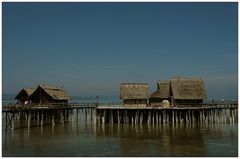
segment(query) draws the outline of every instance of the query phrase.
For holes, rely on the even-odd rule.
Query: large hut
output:
[[[167,100],[173,105],[192,104],[192,105],[197,104],[203,103],[203,99],[207,98],[206,97],[206,93],[204,83],[202,79],[200,78],[187,78],[175,77],[167,81],[162,81],[158,82],[158,90],[151,94],[150,99],[150,104],[153,105],[157,105],[161,104],[163,100]]]
[[[33,92],[29,98],[30,99],[32,103],[36,103],[45,104],[52,103],[52,104],[56,103],[67,104],[69,99],[69,97],[66,91],[59,87],[47,85],[39,85],[35,91]]]
[[[148,84],[146,83],[122,83],[120,87],[120,99],[122,99],[125,106],[128,105],[135,106],[133,105],[137,105],[146,106],[147,105],[149,96],[148,91]]]
[[[30,95],[34,92],[35,88],[24,88],[16,95],[15,99],[16,99],[18,104],[26,104],[29,100]]]
[[[203,103],[203,99],[207,98],[206,97],[206,93],[204,83],[202,79],[200,78],[172,78],[170,82],[171,82],[171,86],[172,96],[172,102],[175,104],[196,104]]]

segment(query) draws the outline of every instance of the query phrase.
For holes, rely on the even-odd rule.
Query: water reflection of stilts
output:
[[[225,133],[226,127],[227,125],[231,127],[231,124],[216,123],[214,124],[211,123],[207,124],[199,123],[191,124],[187,123],[177,124],[155,124],[156,125],[144,123],[139,125],[127,124],[97,124],[95,134],[98,138],[104,137],[104,138],[108,137],[110,138],[115,137],[119,138],[119,142],[123,156],[132,156],[134,153],[132,149],[136,149],[140,152],[138,156],[152,156],[151,152],[157,151],[164,156],[190,156],[188,155],[197,156],[205,156],[208,152],[208,148],[205,140],[220,138],[218,139],[222,139]],[[236,131],[237,130],[231,130],[231,132]],[[192,151],[191,153],[187,151],[186,150]]]

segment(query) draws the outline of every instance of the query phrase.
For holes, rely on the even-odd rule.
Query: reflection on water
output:
[[[116,124],[112,125],[107,124],[103,125],[97,125],[89,123],[79,122],[71,122],[73,123],[55,125],[55,126],[34,127],[30,129],[17,129],[13,131],[3,131],[3,156],[237,156],[238,147],[237,138],[238,124],[221,124],[199,125],[173,125],[169,124],[157,126],[144,124],[142,125],[120,125]]]

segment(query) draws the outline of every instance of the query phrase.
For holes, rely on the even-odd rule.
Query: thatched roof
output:
[[[146,83],[122,83],[120,87],[120,99],[148,99],[148,84]]]
[[[150,98],[161,98],[161,94],[159,90],[158,90],[154,92],[150,95]]]
[[[160,81],[157,83],[158,89],[158,90],[151,94],[150,98],[169,98],[170,94],[170,81],[163,80],[165,81]]]
[[[204,83],[202,79],[198,78],[173,78],[169,81],[171,82],[171,87],[174,99],[202,99],[206,98],[206,93]]]
[[[43,89],[46,93],[54,99],[57,100],[68,100],[69,98],[69,97],[66,91],[61,88],[56,86],[44,85],[39,85],[36,91],[39,89]]]
[[[15,99],[19,99],[20,97],[24,95],[25,96],[29,97],[35,90],[37,88],[24,88],[16,95]]]

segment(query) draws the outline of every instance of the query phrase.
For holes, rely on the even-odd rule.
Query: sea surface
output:
[[[2,131],[2,156],[21,157],[49,157],[61,156],[66,157],[87,157],[91,156],[118,157],[132,156],[157,157],[169,157],[182,156],[199,157],[213,156],[238,157],[238,123],[232,124],[195,124],[191,125],[185,124],[180,124],[176,125],[170,124],[162,124],[158,125],[150,124],[140,124],[136,125],[126,124],[104,124],[106,125],[93,124],[90,118],[86,119],[81,115],[78,119],[74,113],[73,115],[73,119],[70,123],[42,126],[44,127],[18,128],[6,131],[4,125],[4,120],[3,118]],[[99,102],[112,103],[120,103],[121,101],[116,97],[99,97]],[[87,102],[96,101],[96,97],[75,97],[71,100],[74,102]],[[9,98],[3,96],[3,103],[14,102],[14,100],[9,95]],[[79,112],[83,114],[85,112]]]

